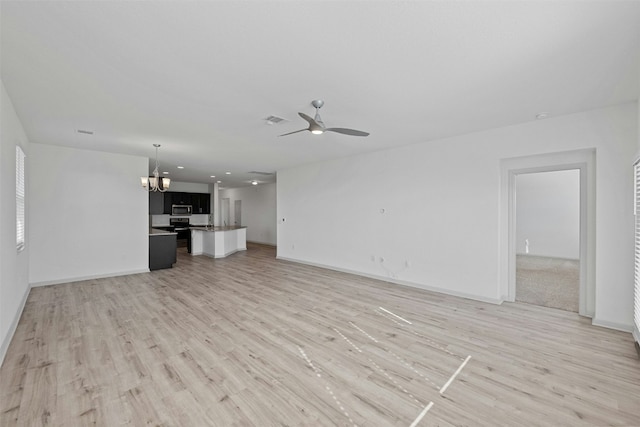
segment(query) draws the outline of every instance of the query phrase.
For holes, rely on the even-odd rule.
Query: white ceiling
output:
[[[221,177],[224,188],[246,185],[249,180],[273,181],[274,177],[247,174],[251,171],[273,172],[293,166],[530,121],[542,110],[555,116],[638,100],[640,80],[640,1],[435,1],[413,2],[387,1],[217,1],[195,2],[1,1],[1,72],[3,81],[31,142],[123,153],[155,158],[153,143],[160,143],[160,165],[177,181],[210,182]],[[311,99],[325,99],[321,114],[326,126],[354,128],[372,133],[366,138],[329,133],[318,136],[305,132],[283,137],[277,135],[308,127],[296,113],[314,114]],[[264,119],[272,114],[290,121],[269,126]],[[92,136],[76,133],[78,129],[94,131]]]

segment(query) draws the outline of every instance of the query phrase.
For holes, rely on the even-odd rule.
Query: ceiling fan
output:
[[[315,117],[312,118],[301,112],[297,113],[310,124],[308,128],[283,134],[278,136],[284,136],[305,131],[309,131],[314,134],[321,134],[325,132],[334,132],[354,136],[368,136],[370,133],[351,129],[330,127],[332,128],[326,128],[319,114],[319,110],[324,104],[324,100],[313,100],[311,103],[316,110]]]

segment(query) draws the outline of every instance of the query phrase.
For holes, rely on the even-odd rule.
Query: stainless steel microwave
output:
[[[171,215],[177,216],[184,215],[191,215],[192,213],[192,206],[190,205],[172,205]]]

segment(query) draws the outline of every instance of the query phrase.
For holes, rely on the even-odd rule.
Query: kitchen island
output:
[[[177,259],[176,251],[177,245],[176,241],[177,233],[159,229],[151,228],[149,230],[149,271],[167,268],[171,268]]]
[[[190,227],[191,237],[191,255],[204,255],[216,258],[223,258],[238,251],[246,250],[246,226],[221,226],[201,227]]]

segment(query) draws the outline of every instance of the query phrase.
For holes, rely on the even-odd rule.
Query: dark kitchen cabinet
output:
[[[203,205],[203,213],[206,214],[210,214],[211,212],[211,194],[207,193],[202,195],[201,196],[201,202]]]
[[[151,214],[172,214],[172,205],[192,205],[192,214],[210,214],[211,210],[210,207],[211,195],[207,193],[168,192],[163,193],[150,193],[149,212]]]
[[[191,193],[179,192],[173,192],[171,198],[172,196],[172,204],[177,205],[192,205],[192,195]]]
[[[163,209],[163,213],[166,214],[171,214],[171,209],[173,202],[172,198],[172,194],[173,193],[169,192],[164,193]]]
[[[155,192],[151,191],[153,192],[149,192],[149,214],[161,214],[165,213],[164,206],[164,193],[160,192]]]
[[[177,262],[177,245],[176,234],[171,235],[149,235],[149,270],[155,270],[167,268],[172,268],[173,264]]]
[[[192,198],[193,214],[210,214],[210,194],[206,193],[192,193]]]
[[[191,205],[191,197],[189,193],[181,192],[164,192],[163,209],[163,214],[172,214],[172,205]]]

